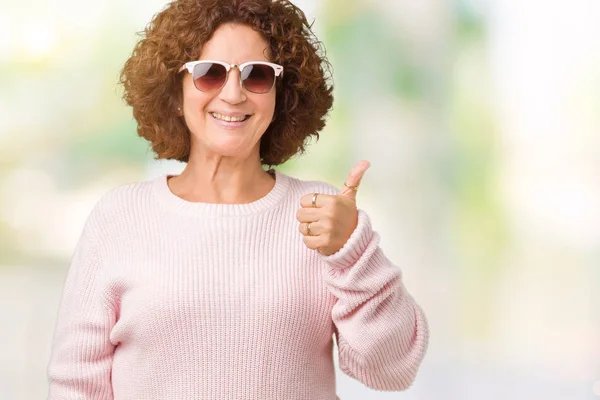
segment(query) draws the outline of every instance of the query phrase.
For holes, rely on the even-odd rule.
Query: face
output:
[[[191,139],[192,153],[199,153],[210,157],[217,156],[246,158],[259,153],[259,141],[271,122],[274,114],[276,94],[274,86],[268,93],[256,94],[246,90],[240,85],[240,71],[236,68],[231,68],[225,85],[221,89],[210,92],[202,92],[195,87],[191,73],[186,72],[183,81],[183,110],[185,121],[192,135]],[[238,65],[247,61],[269,61],[268,42],[258,33],[248,26],[237,24],[225,24],[218,27],[210,40],[204,45],[199,59],[221,61]],[[224,116],[247,116],[243,122],[228,122],[222,120]]]

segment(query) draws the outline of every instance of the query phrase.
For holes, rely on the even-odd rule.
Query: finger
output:
[[[315,203],[317,208],[320,208],[328,204],[333,200],[333,196],[321,193],[317,193],[316,201]],[[311,193],[303,196],[300,201],[301,206],[307,208],[314,208],[312,203],[313,199],[315,193]]]
[[[304,235],[303,240],[306,246],[310,249],[317,250],[321,245],[321,239],[317,237],[309,236],[305,236]]]
[[[296,219],[300,222],[309,222],[318,221],[321,217],[321,211],[320,209],[312,208],[301,208],[297,210]]]
[[[347,187],[346,185],[353,187],[359,186],[363,176],[366,171],[370,166],[370,162],[363,160],[357,163],[351,170],[345,182],[345,184],[339,194],[354,199],[356,198],[356,190]]]
[[[321,225],[317,222],[309,222],[305,223],[300,223],[298,228],[301,234],[305,236],[312,237],[316,237],[320,235],[323,231],[323,229]],[[307,227],[309,223],[310,225],[310,235],[307,233],[309,233]]]

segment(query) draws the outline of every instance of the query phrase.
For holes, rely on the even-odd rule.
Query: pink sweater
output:
[[[75,250],[61,299],[48,370],[49,399],[99,399],[132,400],[136,399],[269,400],[336,400],[336,390],[333,357],[333,336],[339,348],[339,364],[343,372],[375,390],[400,391],[410,387],[426,351],[429,336],[426,317],[403,285],[401,270],[386,258],[379,246],[379,235],[373,231],[367,214],[360,209],[358,226],[344,247],[329,257],[305,247],[295,218],[301,196],[314,192],[337,194],[337,189],[323,182],[302,181],[276,171],[276,184],[266,196],[249,204],[213,204],[188,202],[174,195],[167,186],[166,177],[121,186],[106,193],[91,211]]]

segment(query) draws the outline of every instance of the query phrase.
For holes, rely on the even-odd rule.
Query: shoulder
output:
[[[140,202],[152,195],[152,184],[153,180],[148,181],[134,182],[120,185],[113,188],[104,193],[97,202],[97,206],[107,212],[119,210],[124,208],[128,208],[136,205]]]
[[[125,216],[130,216],[137,213],[145,208],[149,204],[148,200],[152,195],[153,183],[156,179],[151,180],[122,184],[106,191],[96,202],[88,218],[88,223],[93,223],[103,225],[121,219]]]

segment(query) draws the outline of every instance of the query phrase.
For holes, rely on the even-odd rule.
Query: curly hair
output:
[[[132,107],[138,134],[150,142],[157,159],[174,159],[188,163],[191,145],[190,132],[185,123],[175,112],[182,100],[182,78],[178,71],[182,64],[199,58],[202,47],[222,23],[238,23],[247,25],[262,35],[269,44],[272,61],[284,67],[283,79],[277,79],[275,113],[273,121],[262,136],[260,144],[261,164],[270,166],[282,164],[297,153],[303,153],[309,138],[314,135],[319,140],[319,132],[325,125],[325,118],[333,103],[331,75],[331,66],[325,56],[325,50],[313,33],[304,13],[288,0],[175,0],[154,16],[143,32],[130,57],[125,63],[120,75],[120,83],[124,88],[123,100]]]

